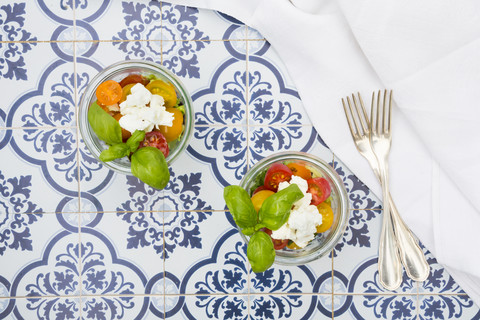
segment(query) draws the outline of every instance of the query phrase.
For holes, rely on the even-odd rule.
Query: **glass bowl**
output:
[[[164,67],[154,62],[138,60],[126,60],[114,64],[104,69],[93,78],[87,86],[80,102],[79,109],[79,127],[82,138],[91,154],[99,161],[100,152],[108,148],[107,144],[99,139],[92,129],[88,121],[88,111],[90,106],[96,99],[95,91],[99,84],[110,79],[120,81],[127,76],[131,74],[141,74],[145,76],[154,75],[158,78],[173,84],[176,90],[177,96],[183,103],[185,108],[184,121],[184,131],[181,139],[174,142],[169,143],[170,151],[166,159],[167,163],[171,164],[186,148],[192,132],[194,118],[193,113],[193,106],[191,98],[182,82],[172,73]],[[124,174],[131,174],[131,166],[128,157],[102,163],[107,167],[117,172]]]
[[[254,165],[246,174],[240,183],[240,186],[245,189],[250,196],[253,194],[254,189],[258,186],[257,177],[262,174],[273,164],[279,162],[295,162],[303,165],[312,171],[315,177],[323,177],[328,180],[331,186],[331,206],[334,213],[334,219],[331,228],[325,232],[318,234],[306,247],[299,249],[290,249],[286,247],[280,250],[276,250],[275,263],[283,265],[302,265],[317,259],[327,254],[329,254],[344,233],[349,215],[348,198],[343,182],[331,166],[326,162],[312,155],[301,152],[283,152],[266,157]],[[241,232],[240,233],[247,244],[250,239]]]

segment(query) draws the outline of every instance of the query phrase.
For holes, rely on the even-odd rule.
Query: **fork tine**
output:
[[[363,134],[363,133],[360,129],[360,127],[357,121],[357,117],[355,116],[355,112],[353,111],[352,104],[349,97],[348,96],[346,97],[349,109],[352,116],[353,122],[355,126],[356,132],[358,135],[362,136]]]
[[[365,108],[363,100],[359,92],[357,94],[359,99],[361,108],[363,113],[363,117],[360,117],[364,120],[366,127],[365,132],[368,132],[370,129],[370,124],[368,115]],[[359,113],[360,115],[360,110]]]
[[[382,131],[385,133],[389,132],[388,131],[388,126],[387,121],[388,123],[387,114],[387,109],[386,111],[387,105],[387,91],[385,88],[383,98],[382,114],[383,112],[382,123]]]
[[[355,139],[356,132],[353,126],[352,121],[350,118],[351,116],[353,117],[348,111],[344,100],[342,97],[342,103],[344,110],[346,116],[347,122],[349,126],[352,137]]]
[[[392,103],[392,98],[393,92],[394,91],[390,90],[389,100],[388,113],[387,130],[388,133],[390,133],[391,127],[391,121]]]
[[[357,116],[363,131],[362,130],[362,134],[364,134],[368,133],[369,129],[368,120],[365,120],[369,118],[366,118],[362,117],[362,113],[360,110],[359,103],[357,103],[357,99],[356,99],[354,94],[352,94],[352,99],[356,110],[356,114]],[[363,102],[361,98],[360,93],[357,93],[360,101],[360,103],[363,107]]]

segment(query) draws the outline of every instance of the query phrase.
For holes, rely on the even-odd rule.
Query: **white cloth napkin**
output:
[[[384,88],[393,89],[396,104],[392,118],[393,138],[390,160],[391,193],[404,220],[475,302],[480,305],[480,256],[477,249],[480,240],[480,2],[473,0],[454,1],[416,0],[395,1],[391,0],[292,0],[296,6],[286,0],[169,0],[174,3],[217,10],[230,15],[257,29],[272,45],[282,59],[295,83],[309,116],[315,127],[332,151],[377,195],[381,197],[381,189],[368,164],[358,153],[351,138],[340,99],[358,90],[368,102],[372,91]]]

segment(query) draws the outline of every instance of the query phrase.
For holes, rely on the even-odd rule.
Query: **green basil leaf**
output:
[[[130,149],[130,152],[134,152],[138,149],[140,142],[144,140],[145,136],[145,131],[141,130],[135,130],[126,142],[126,143]]]
[[[258,216],[250,197],[246,191],[242,188],[235,185],[231,185],[224,188],[224,199],[229,210],[233,217],[233,218],[244,234],[249,234],[253,233],[253,228],[257,223]]]
[[[273,243],[269,235],[262,231],[257,231],[250,239],[247,248],[247,257],[251,265],[253,272],[257,273],[266,271],[273,264],[275,257],[275,252]]]
[[[145,183],[157,189],[164,189],[170,178],[170,174],[166,160],[162,152],[158,148],[147,146],[139,149],[134,152],[131,158],[131,166],[132,174]]]
[[[258,214],[259,216],[259,224],[255,225],[255,230],[258,230],[264,227],[266,227],[271,230],[276,230],[286,223],[289,217],[293,203],[297,201],[303,197],[303,194],[296,184],[291,184],[286,188],[266,198],[261,207]]]
[[[112,145],[119,143],[122,143],[122,137],[121,128],[118,122],[98,105],[95,101],[91,105],[88,112],[88,120],[93,130],[100,140],[104,140],[107,144]]]
[[[130,149],[126,143],[121,143],[110,146],[109,149],[103,150],[99,157],[100,160],[104,162],[110,161],[127,156],[130,154]]]

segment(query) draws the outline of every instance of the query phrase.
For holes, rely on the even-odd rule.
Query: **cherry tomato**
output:
[[[294,175],[298,176],[306,180],[312,178],[312,174],[310,170],[308,169],[303,165],[296,163],[290,163],[286,165],[289,167],[293,174]]]
[[[261,190],[253,195],[251,198],[253,204],[256,211],[258,212],[260,209],[264,201],[270,196],[276,193],[270,190]]]
[[[259,192],[259,191],[266,190],[266,187],[264,185],[260,185],[262,186],[257,187],[254,191],[252,195],[252,196]]]
[[[122,136],[122,141],[124,142],[131,136],[131,132],[123,128],[121,128]],[[121,117],[123,117],[124,116],[120,113],[117,113],[112,116],[118,121],[119,121]]]
[[[173,123],[171,127],[165,126],[160,126],[158,130],[163,134],[167,141],[168,142],[174,141],[175,140],[179,138],[183,131],[183,114],[179,109],[171,107],[166,107],[166,111],[174,114],[174,118]]]
[[[292,171],[286,165],[279,163],[274,163],[268,170],[265,177],[264,184],[266,188],[275,192],[278,190],[278,186],[280,182],[286,181],[290,181],[292,175]]]
[[[152,94],[156,94],[162,96],[164,99],[165,103],[165,107],[174,107],[177,103],[177,97],[174,85],[161,80],[154,80],[147,84],[146,87]]]
[[[330,205],[326,202],[321,202],[317,207],[317,208],[319,212],[322,216],[322,224],[316,227],[316,231],[317,233],[321,233],[326,231],[331,227],[333,223],[334,215],[333,211]]]
[[[267,228],[264,228],[265,233],[267,233],[271,238],[274,245],[274,249],[276,250],[280,250],[287,246],[289,240],[287,239],[281,240],[283,239],[275,239],[271,237],[272,232],[273,231]]]
[[[107,80],[99,85],[96,90],[96,96],[100,104],[107,106],[112,105],[119,102],[122,96],[122,88],[119,83],[113,80]]]
[[[144,85],[144,86],[148,84],[149,80],[139,74],[131,74],[119,82],[121,83],[119,83],[122,88],[129,84],[133,84],[140,83]]]
[[[327,180],[324,178],[317,177],[319,178],[312,178],[307,180],[308,186],[308,190],[306,191],[312,194],[312,198],[311,205],[315,205],[316,206],[318,205],[327,199],[330,195],[331,191],[331,187]]]
[[[165,138],[160,132],[156,131],[152,131],[147,133],[146,132],[145,139],[140,143],[139,148],[143,147],[150,146],[154,147],[160,150],[164,154],[165,158],[169,155],[169,150],[167,142]]]
[[[124,102],[126,100],[127,96],[131,94],[131,89],[135,84],[133,83],[125,85],[122,89],[122,96],[119,102]]]

